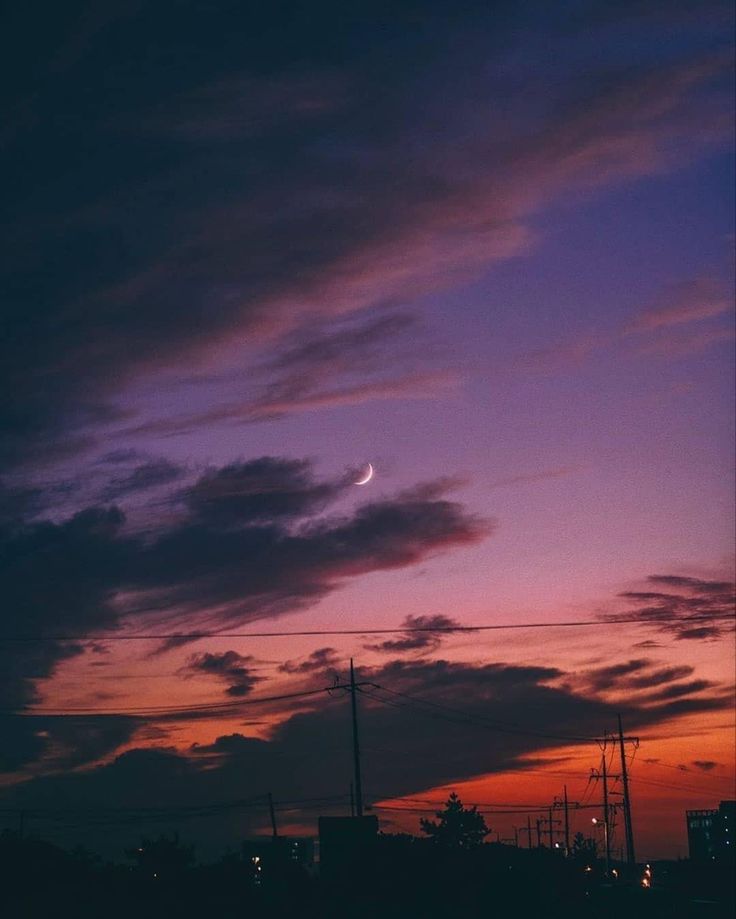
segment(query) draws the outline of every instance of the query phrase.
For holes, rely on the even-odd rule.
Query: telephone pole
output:
[[[628,775],[626,759],[621,715],[619,713],[618,718],[618,728],[621,762],[621,770],[623,790],[623,803],[627,858],[628,865],[632,867],[636,863],[632,822],[630,797],[628,781]]]
[[[352,717],[353,739],[354,778],[357,816],[362,818],[363,814],[362,780],[361,777],[360,754],[358,734],[357,705],[357,691],[353,660],[351,657],[350,662],[350,685]]]
[[[555,825],[559,825],[560,821],[553,819],[553,811],[558,805],[558,798],[548,808],[548,817],[541,820],[542,824],[546,823],[548,832],[548,841],[550,850],[554,849],[554,841],[553,837]]]
[[[275,840],[278,836],[278,833],[275,812],[272,794],[271,792],[268,792],[268,801],[272,831],[272,835]]]
[[[602,758],[603,799],[604,821],[604,834],[606,857],[606,874],[610,876],[610,866],[611,856],[610,845],[609,822],[608,782],[605,745],[605,740],[604,743]]]
[[[569,816],[569,810],[567,790],[567,786],[563,785],[564,807],[564,822],[565,844],[565,856],[568,857],[570,853]]]

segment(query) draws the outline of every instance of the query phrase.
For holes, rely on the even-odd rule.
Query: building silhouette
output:
[[[736,800],[721,801],[717,809],[686,811],[689,853],[690,859],[697,862],[711,862],[726,863],[734,861],[736,850]]]

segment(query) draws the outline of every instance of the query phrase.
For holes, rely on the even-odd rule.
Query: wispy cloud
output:
[[[733,326],[733,294],[722,281],[713,278],[701,277],[666,286],[652,303],[643,308],[632,320],[607,333],[584,332],[577,337],[517,355],[512,362],[517,370],[545,374],[553,374],[577,370],[596,354],[619,351],[624,353],[666,359],[679,359],[700,353],[713,345],[733,340],[736,333]]]
[[[227,684],[226,695],[234,697],[241,697],[249,694],[253,689],[263,678],[255,673],[253,668],[254,658],[250,656],[244,656],[233,650],[217,653],[208,652],[192,655],[184,669],[185,674],[191,675],[200,673],[214,676]]]
[[[702,321],[733,311],[733,301],[723,283],[710,278],[698,278],[673,285],[662,292],[657,300],[631,321],[624,329],[625,334],[651,333],[663,329]]]
[[[292,675],[299,675],[315,673],[334,668],[341,660],[340,656],[332,647],[324,647],[311,652],[308,656],[300,660],[288,660],[281,664],[278,668],[280,672]]]
[[[406,630],[403,637],[387,640],[374,644],[365,644],[365,649],[384,653],[401,654],[407,652],[417,652],[422,654],[437,650],[446,636],[456,628],[461,628],[461,624],[449,617],[442,615],[421,615],[417,616],[409,615],[404,619],[403,626]]]
[[[729,581],[709,580],[682,575],[651,575],[646,580],[647,589],[622,592],[619,596],[630,608],[628,613],[646,621],[669,620],[662,622],[660,630],[671,635],[678,640],[698,640],[717,639],[733,630],[734,622],[723,621],[723,617],[733,614],[736,595],[734,583]]]
[[[533,247],[532,218],[551,204],[673,168],[729,137],[730,119],[711,88],[729,69],[723,54],[636,70],[589,72],[584,83],[560,84],[533,114],[502,133],[487,115],[496,101],[490,95],[466,107],[465,64],[481,73],[488,60],[442,61],[443,93],[433,93],[437,72],[399,65],[401,53],[386,74],[386,60],[372,48],[336,67],[319,58],[295,75],[251,73],[242,50],[230,59],[221,42],[216,56],[178,81],[160,80],[158,57],[145,61],[146,92],[117,104],[106,96],[96,117],[67,123],[66,144],[88,143],[103,154],[91,170],[58,148],[59,138],[17,131],[15,163],[44,154],[50,176],[65,162],[65,172],[29,214],[26,205],[11,214],[20,261],[8,281],[25,296],[10,315],[1,363],[4,390],[14,394],[3,408],[3,462],[79,448],[86,438],[142,409],[120,399],[129,384],[166,368],[187,376],[197,361],[201,370],[224,349],[249,361],[273,357],[276,341],[307,334],[323,321],[366,315],[364,345],[350,335],[297,345],[270,363],[271,380],[223,406],[219,397],[187,420],[193,426],[218,420],[258,421],[302,411],[375,399],[416,397],[449,384],[449,372],[434,378],[419,362],[406,371],[369,372],[368,361],[352,378],[340,370],[340,344],[356,353],[378,335],[381,355],[392,337],[409,333],[404,319],[381,319],[388,307],[416,303],[423,294],[449,288]],[[84,62],[59,76],[69,95],[95,85]],[[305,391],[295,390],[296,365],[308,370]],[[129,44],[125,41],[104,45],[114,61]],[[416,53],[405,31],[395,37],[409,56]],[[65,258],[48,258],[63,235]],[[151,130],[158,132],[157,157],[149,156]],[[77,209],[71,213],[65,188],[74,186]],[[278,113],[262,101],[271,97],[285,100]],[[675,314],[661,312],[648,322],[671,322]],[[122,240],[110,258],[106,240]],[[473,141],[457,144],[458,127]],[[384,86],[391,85],[391,105],[386,104]],[[422,85],[426,106],[415,105]],[[144,410],[140,425],[156,421]]]
[[[0,642],[0,657],[5,678],[0,685],[0,701],[5,708],[18,709],[37,701],[36,681],[51,676],[61,661],[84,653],[84,644],[53,640],[55,636],[115,630],[131,615],[140,631],[156,622],[183,633],[205,625],[213,629],[306,608],[363,574],[410,567],[435,554],[482,541],[493,529],[492,523],[472,515],[445,494],[449,483],[437,482],[362,505],[341,516],[325,515],[325,508],[343,492],[344,481],[318,480],[309,462],[273,457],[261,458],[206,471],[190,485],[171,494],[171,512],[141,532],[132,532],[121,509],[90,507],[62,522],[15,523],[0,532],[4,548],[0,565],[0,591],[6,600],[3,634],[47,638],[43,641],[11,645]],[[249,666],[247,661],[209,656],[196,661],[199,670],[228,675],[232,686],[239,686],[234,668]],[[166,643],[167,650],[187,642],[176,638]]]

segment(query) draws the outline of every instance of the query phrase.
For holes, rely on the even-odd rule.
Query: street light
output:
[[[599,818],[593,817],[591,821],[593,825],[597,825],[602,824],[604,832],[604,841],[606,853],[606,875],[610,875],[610,854],[608,834],[608,820],[599,820]]]

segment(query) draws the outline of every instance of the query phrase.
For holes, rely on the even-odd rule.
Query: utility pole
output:
[[[358,733],[357,708],[357,691],[353,660],[351,657],[350,662],[350,686],[352,715],[353,739],[354,777],[355,784],[356,806],[357,815],[359,818],[363,816],[363,808],[362,785],[360,762],[360,755]]]
[[[563,785],[564,811],[564,822],[565,844],[565,856],[568,857],[570,853],[569,817],[569,811],[567,790],[567,786]]]
[[[349,793],[350,801],[350,813],[351,817],[355,817],[355,808],[354,787],[352,781],[350,784],[350,795]]]
[[[541,823],[540,819],[536,819],[536,828],[537,844],[537,848],[541,848]]]
[[[636,863],[632,822],[631,811],[631,806],[628,782],[628,775],[626,759],[621,715],[619,713],[618,718],[618,728],[621,762],[621,770],[623,790],[624,819],[625,829],[627,860],[628,865],[632,867]]]
[[[272,828],[272,835],[275,840],[278,836],[278,833],[275,812],[272,794],[271,792],[268,792],[268,800],[271,824]]]
[[[606,760],[605,739],[602,756],[603,801],[604,817],[604,834],[606,857],[606,874],[610,876],[610,862],[611,858],[610,845],[609,822],[608,782]]]
[[[550,850],[554,849],[554,840],[553,836],[554,832],[554,826],[560,824],[560,821],[553,819],[553,810],[559,806],[559,799],[556,798],[554,802],[548,808],[548,816],[542,819],[541,823],[546,823],[548,831],[548,841]]]
[[[528,848],[531,849],[532,847],[532,836],[531,819],[527,814],[527,825],[515,828],[515,832],[524,834],[527,834],[528,844]]]

